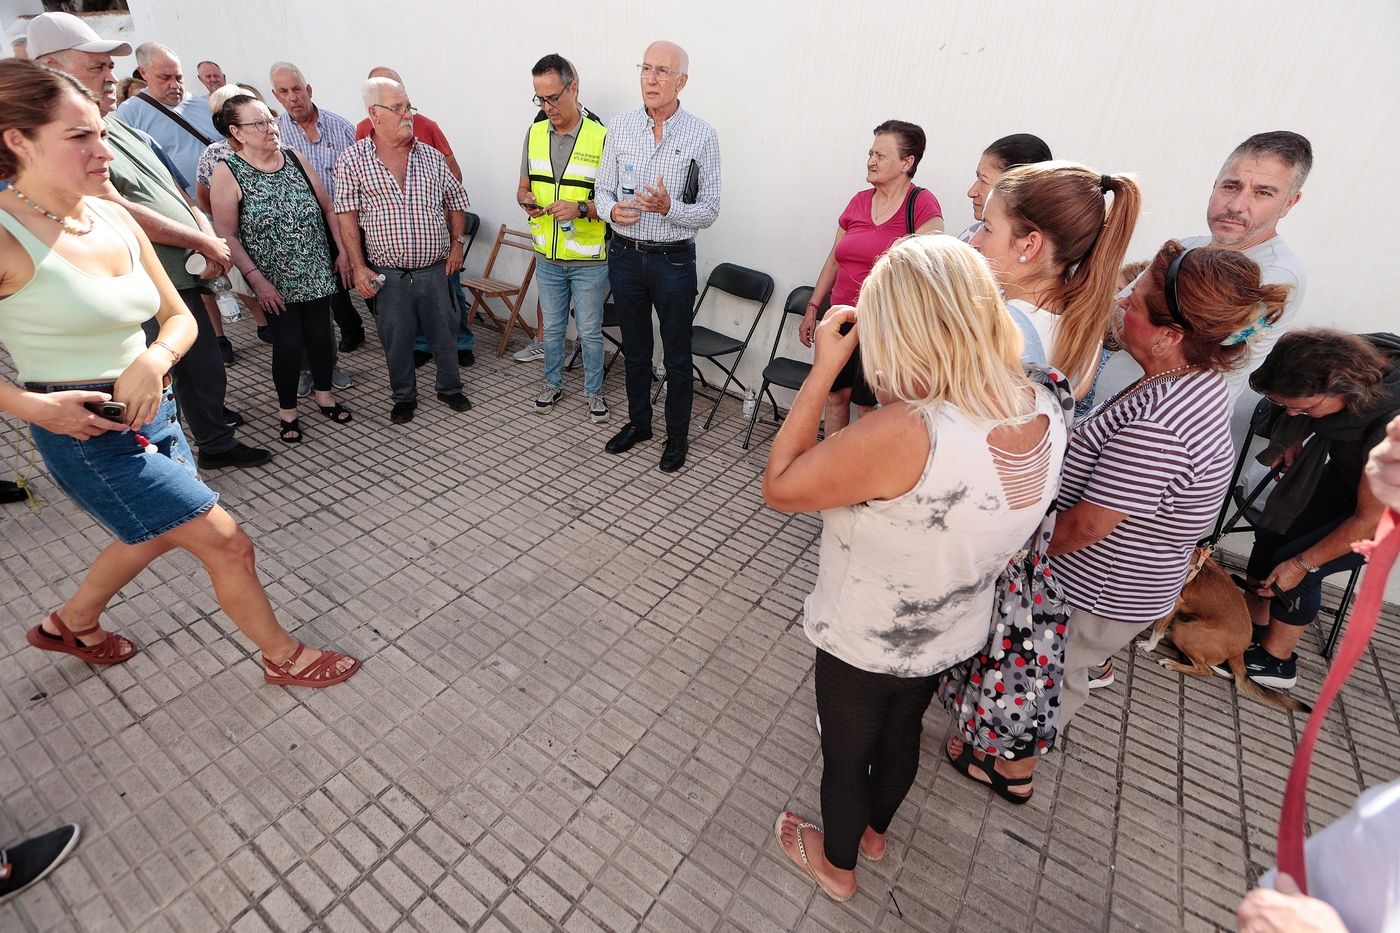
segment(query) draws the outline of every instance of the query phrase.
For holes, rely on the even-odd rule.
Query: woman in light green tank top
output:
[[[343,681],[358,670],[359,662],[338,652],[306,650],[279,625],[255,571],[251,541],[197,476],[167,383],[169,369],[193,343],[197,326],[159,263],[149,241],[123,209],[100,200],[109,193],[107,166],[114,156],[105,141],[106,129],[90,92],[70,76],[23,60],[0,61],[0,177],[14,180],[0,195],[0,340],[13,359],[21,385],[0,379],[0,410],[30,424],[33,439],[55,483],[119,539],[102,550],[72,597],[27,634],[30,645],[102,666],[127,661],[139,650],[132,641],[102,629],[99,618],[111,599],[157,557],[177,547],[191,552],[207,567],[224,611],[262,651],[267,683],[320,687]],[[140,324],[153,316],[160,323],[156,340],[146,347]]]

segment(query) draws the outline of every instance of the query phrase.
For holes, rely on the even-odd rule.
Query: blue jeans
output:
[[[565,341],[570,304],[573,306],[584,365],[584,390],[586,395],[601,395],[603,387],[604,341],[602,330],[603,308],[609,286],[608,264],[604,261],[583,265],[567,265],[540,259],[536,267],[536,280],[542,311],[545,382],[553,388],[562,389]]]
[[[670,253],[643,253],[630,248],[615,239],[610,247],[609,274],[622,332],[630,423],[645,431],[652,428],[651,388],[653,337],[650,312],[654,305],[660,326],[667,379],[665,411],[668,438],[687,439],[693,398],[692,348],[692,318],[697,289],[697,279],[694,244]]]

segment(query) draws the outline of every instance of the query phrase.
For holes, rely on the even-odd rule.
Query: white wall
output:
[[[191,0],[130,0],[138,40],[160,38],[192,62],[213,57],[232,78],[267,86],[266,67],[274,58],[301,64],[323,105],[352,117],[361,112],[356,88],[370,66],[389,63],[403,72],[415,103],[441,123],[457,150],[484,231],[523,219],[513,202],[521,139],[531,117],[529,67],[543,52],[560,51],[580,67],[583,102],[606,117],[638,104],[635,64],[648,40],[662,36],[682,42],[691,54],[691,79],[681,101],[719,129],[725,164],[721,219],[698,240],[702,274],[725,259],[760,268],[775,277],[777,302],[794,286],[814,281],[847,198],[861,186],[870,127],[891,116],[923,124],[931,143],[916,181],[940,196],[950,231],[972,221],[965,192],[981,148],[1000,134],[1027,130],[1047,138],[1057,156],[1079,159],[1105,171],[1137,171],[1148,199],[1130,255],[1147,257],[1166,237],[1203,231],[1206,194],[1221,161],[1236,142],[1255,131],[1290,127],[1313,140],[1318,162],[1300,203],[1281,228],[1311,272],[1307,317],[1360,330],[1397,326],[1389,303],[1373,299],[1400,284],[1393,238],[1377,228],[1400,211],[1391,158],[1400,148],[1400,6],[1389,0],[1337,3],[1192,0],[1170,4],[1127,4],[1074,0],[1011,7],[969,0],[868,6],[843,0],[616,3],[598,7],[542,2],[531,7],[450,0],[244,0],[236,4]],[[744,372],[757,372],[779,316],[771,311]],[[478,269],[488,250],[477,247],[467,265]]]

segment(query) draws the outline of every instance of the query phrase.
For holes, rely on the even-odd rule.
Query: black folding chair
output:
[[[714,400],[703,427],[708,430],[720,402],[732,381],[746,392],[747,388],[736,376],[739,364],[774,290],[773,278],[765,273],[730,263],[720,263],[711,273],[692,313],[693,323],[712,288],[758,304],[749,330],[742,340],[704,326],[692,324],[692,356],[706,359],[726,373],[726,381],[713,396],[697,390],[697,394]],[[698,366],[691,364],[703,387],[713,389]],[[732,367],[726,367],[719,358],[734,356]],[[653,402],[659,397],[665,383],[663,378],[653,397]]]
[[[1220,539],[1231,533],[1256,530],[1263,508],[1255,504],[1264,491],[1281,477],[1281,472],[1274,468],[1249,491],[1241,478],[1246,462],[1251,453],[1252,442],[1275,418],[1278,407],[1267,398],[1261,398],[1255,407],[1234,468],[1229,491],[1221,509],[1213,534],[1201,544],[1213,547]],[[1333,616],[1333,623],[1325,642],[1322,654],[1327,658],[1331,657],[1341,633],[1364,564],[1350,570],[1340,601],[1334,610],[1322,606],[1318,613]]]
[[[763,423],[779,426],[785,418],[771,390],[772,385],[796,391],[800,388],[811,369],[810,362],[777,355],[783,334],[784,326],[790,316],[796,316],[800,324],[814,290],[813,286],[801,286],[792,290],[785,301],[783,321],[778,326],[769,360],[762,373],[762,383],[751,415],[742,447],[748,449],[755,425],[758,421],[765,394],[773,407],[773,419]],[[824,313],[830,302],[824,302],[819,312]]]

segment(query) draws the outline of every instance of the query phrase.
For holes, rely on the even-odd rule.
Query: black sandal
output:
[[[299,418],[295,418],[290,421],[280,421],[280,438],[283,443],[298,443],[302,441],[303,435],[299,422]]]
[[[321,413],[331,420],[339,424],[345,424],[351,421],[353,417],[353,412],[341,404],[337,403],[332,406],[319,406]]]
[[[995,759],[984,756],[981,760],[976,758],[971,744],[964,739],[961,753],[955,757],[949,750],[945,739],[945,755],[959,773],[971,780],[994,791],[1000,797],[1015,805],[1022,805],[1030,801],[1033,795],[1033,791],[1024,795],[1013,793],[1009,788],[1030,785],[1033,781],[1033,777],[1017,778],[1007,778],[994,769]],[[974,767],[988,779],[984,782],[975,777],[970,773]]]

